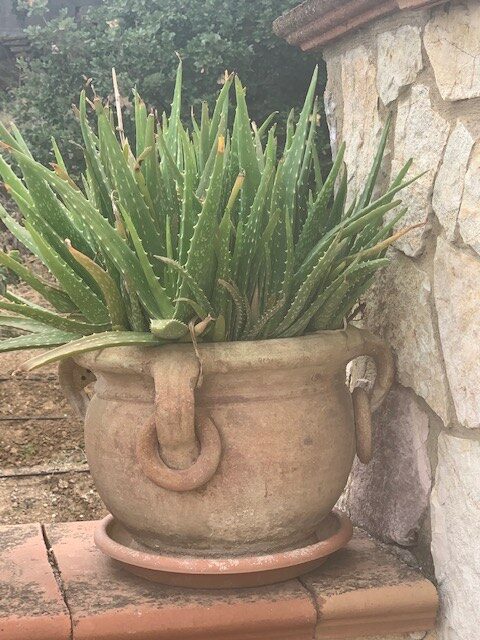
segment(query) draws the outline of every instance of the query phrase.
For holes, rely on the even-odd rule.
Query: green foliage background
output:
[[[55,136],[68,164],[74,169],[82,166],[82,151],[69,141],[80,141],[80,130],[70,105],[76,104],[87,79],[91,77],[97,94],[107,97],[111,92],[111,67],[115,66],[122,94],[131,98],[131,88],[135,87],[149,105],[161,111],[168,108],[168,99],[172,94],[177,64],[176,51],[184,60],[184,78],[185,104],[195,106],[199,112],[202,99],[212,102],[224,70],[237,72],[247,87],[251,117],[259,123],[272,111],[279,111],[279,121],[284,122],[287,110],[301,105],[316,59],[305,55],[278,39],[272,32],[272,21],[284,11],[298,4],[298,0],[201,0],[107,0],[99,6],[90,8],[77,20],[63,15],[46,22],[42,27],[30,28],[31,54],[28,60],[21,61],[20,85],[11,90],[4,107],[24,135],[36,157],[44,163],[52,160],[48,137]],[[126,104],[126,127],[131,126],[131,108]],[[324,133],[324,150],[328,149]],[[321,84],[326,76],[322,69]]]

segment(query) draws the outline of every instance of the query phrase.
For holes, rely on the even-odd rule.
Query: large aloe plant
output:
[[[316,149],[317,109],[315,72],[300,115],[289,119],[286,139],[280,151],[271,117],[259,127],[250,121],[241,80],[227,76],[212,113],[204,104],[199,122],[192,114],[191,132],[180,120],[182,72],[180,63],[170,114],[158,119],[135,94],[135,146],[125,138],[118,102],[116,110],[95,97],[92,103],[83,93],[77,113],[84,141],[86,171],[79,185],[69,176],[56,142],[53,146],[56,159],[50,170],[35,161],[17,128],[0,126],[0,172],[7,190],[24,216],[22,224],[0,207],[0,217],[9,230],[47,267],[56,282],[41,279],[15,257],[0,252],[0,265],[16,274],[46,301],[42,307],[7,290],[0,301],[0,324],[21,330],[21,335],[1,341],[0,351],[37,347],[58,346],[26,363],[29,369],[85,351],[120,345],[150,345],[195,339],[208,341],[249,340],[298,336],[310,331],[340,328],[377,269],[386,264],[385,249],[399,234],[392,231],[403,210],[383,225],[383,217],[401,204],[394,196],[405,186],[409,162],[386,190],[373,196],[388,132],[386,127],[363,190],[347,206],[347,177],[343,165],[344,145],[340,146],[330,173],[323,181]],[[95,131],[90,127],[87,110],[94,109],[97,123]],[[237,106],[229,106],[233,88]]]

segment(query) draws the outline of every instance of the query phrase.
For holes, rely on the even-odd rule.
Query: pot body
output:
[[[140,544],[168,553],[209,556],[252,554],[293,548],[314,542],[316,530],[334,506],[346,483],[355,455],[355,428],[351,396],[345,384],[345,368],[348,361],[367,351],[354,329],[291,339],[243,343],[222,343],[199,345],[203,368],[203,383],[198,387],[196,376],[188,377],[188,366],[181,364],[184,357],[198,374],[198,363],[189,344],[155,348],[115,348],[75,358],[78,364],[91,370],[96,378],[95,390],[87,411],[85,423],[86,454],[95,484],[108,509],[131,533]],[[154,438],[155,455],[164,463],[169,459],[172,469],[188,466],[189,462],[170,456],[162,434],[162,416],[182,420],[186,405],[193,411],[195,425],[213,424],[219,436],[219,462],[208,480],[196,488],[181,491],[163,487],[148,477],[140,456],[139,435],[156,414],[158,440]],[[196,452],[191,453],[192,464],[201,445],[194,433]],[[168,399],[166,408],[158,406],[164,396],[164,385]],[[192,403],[185,405],[184,394],[192,393]],[[188,385],[183,384],[183,369]]]

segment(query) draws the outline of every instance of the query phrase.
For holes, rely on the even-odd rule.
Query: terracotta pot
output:
[[[67,362],[61,365],[61,382],[70,399],[80,409],[86,405],[82,390],[86,368],[96,376],[95,391],[86,411],[85,432],[87,458],[97,489],[110,512],[140,544],[167,553],[213,557],[271,552],[304,546],[316,540],[316,530],[332,509],[345,486],[357,447],[364,461],[369,458],[370,412],[368,394],[360,388],[351,396],[344,382],[347,362],[363,354],[375,358],[377,375],[372,397],[372,410],[384,399],[393,379],[392,357],[386,343],[363,330],[351,327],[344,331],[323,332],[298,338],[252,342],[200,344],[199,348],[203,371],[200,379],[199,363],[191,344],[178,344],[156,348],[113,348],[76,357],[76,365]]]

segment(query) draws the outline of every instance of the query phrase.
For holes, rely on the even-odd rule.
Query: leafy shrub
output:
[[[386,129],[364,189],[347,205],[347,179],[342,160],[345,147],[342,143],[330,173],[323,182],[316,147],[318,102],[315,98],[316,77],[314,73],[302,110],[296,122],[290,119],[283,148],[269,119],[258,128],[250,123],[243,85],[235,78],[236,107],[232,124],[230,101],[232,77],[227,78],[212,112],[204,108],[199,122],[194,119],[191,133],[181,123],[181,70],[179,66],[170,116],[164,113],[158,121],[137,95],[135,102],[136,146],[130,145],[123,131],[119,96],[115,105],[117,115],[97,97],[91,104],[98,120],[95,133],[88,124],[86,95],[82,93],[79,110],[87,171],[80,188],[69,175],[59,151],[52,171],[34,160],[19,132],[0,127],[1,146],[12,155],[24,178],[20,180],[5,159],[0,162],[0,173],[24,217],[23,226],[0,208],[1,220],[48,268],[59,284],[46,283],[9,255],[0,253],[0,264],[14,272],[52,304],[56,311],[31,304],[6,291],[0,309],[14,315],[5,321],[20,324],[32,334],[0,342],[0,350],[57,345],[64,345],[31,361],[31,367],[93,349],[126,344],[154,345],[187,338],[215,341],[294,337],[309,331],[341,328],[360,294],[368,287],[375,271],[386,264],[385,249],[402,232],[392,235],[393,227],[404,211],[382,227],[383,217],[401,203],[393,198],[404,187],[409,161],[386,191],[372,199],[387,136]]]
[[[202,100],[213,101],[225,69],[238,73],[249,87],[249,101],[252,119],[262,122],[271,111],[278,110],[284,118],[287,108],[300,106],[314,66],[313,60],[277,38],[272,31],[272,21],[283,11],[297,4],[297,0],[259,0],[253,4],[248,0],[106,0],[99,6],[90,8],[78,19],[61,15],[40,27],[30,28],[31,54],[28,60],[21,61],[21,85],[11,92],[11,101],[5,108],[22,131],[35,156],[44,163],[51,160],[49,140],[50,134],[56,137],[70,168],[81,167],[82,152],[68,141],[79,142],[78,127],[70,105],[77,104],[80,92],[90,77],[99,95],[108,95],[111,90],[111,67],[115,66],[122,94],[136,87],[146,103],[161,112],[167,108],[174,84],[178,53],[184,62],[185,92],[186,103],[200,110]],[[131,104],[125,101],[125,127],[131,126]]]

